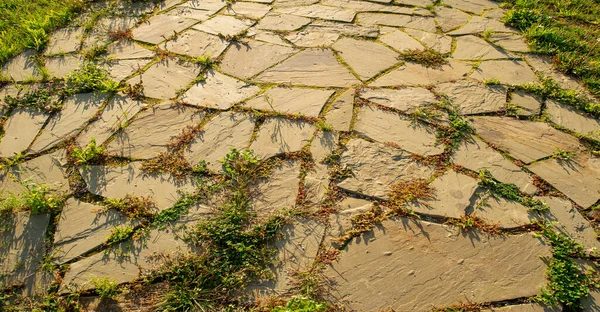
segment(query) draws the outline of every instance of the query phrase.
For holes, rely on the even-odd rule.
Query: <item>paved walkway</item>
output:
[[[289,272],[311,268],[318,254],[340,246],[338,237],[350,237],[359,217],[376,212],[374,201],[386,210],[398,195],[394,189],[415,185],[433,191],[431,197],[403,203],[411,215],[384,220],[371,231],[350,239],[334,262],[322,272],[332,283],[328,300],[347,306],[349,311],[375,311],[391,307],[398,311],[425,311],[461,303],[495,303],[536,296],[545,285],[550,246],[527,232],[532,220],[551,220],[554,228],[581,243],[591,253],[600,246],[590,222],[599,220],[592,208],[600,199],[600,159],[587,148],[589,140],[600,140],[600,122],[559,102],[524,91],[523,85],[539,84],[544,77],[552,77],[561,87],[587,95],[577,81],[553,71],[549,59],[531,54],[521,35],[499,22],[505,11],[489,0],[444,0],[444,6],[432,6],[431,0],[258,0],[227,3],[220,0],[165,1],[153,10],[151,6],[122,2],[112,5],[99,3],[71,27],[55,31],[41,57],[28,50],[2,66],[1,74],[14,80],[0,89],[0,97],[20,97],[45,87],[40,78],[63,79],[83,65],[86,52],[107,45],[97,64],[106,70],[112,80],[143,88],[143,97],[130,93],[81,93],[62,98],[62,110],[50,112],[24,107],[11,108],[0,100],[4,131],[0,141],[0,157],[22,161],[18,166],[5,167],[0,180],[3,195],[21,193],[29,183],[46,184],[53,194],[69,196],[60,215],[15,212],[3,221],[0,274],[3,285],[24,284],[27,295],[42,294],[57,277],[40,267],[45,255],[58,264],[71,264],[61,281],[59,293],[94,288],[89,279],[106,276],[121,282],[136,280],[139,271],[152,268],[151,254],[190,250],[173,229],[151,228],[147,242],[128,241],[110,248],[127,252],[97,253],[115,226],[136,226],[136,221],[115,210],[96,213],[103,208],[94,199],[149,195],[159,211],[172,207],[182,193],[196,189],[189,171],[179,180],[168,174],[146,174],[142,169],[143,162],[177,149],[191,168],[205,162],[208,170],[216,173],[230,148],[252,148],[261,158],[280,157],[283,161],[268,180],[260,182],[261,196],[255,199],[254,208],[260,216],[267,216],[284,208],[296,208],[314,215],[291,223],[280,246],[276,283],[255,287],[262,294],[284,293],[290,286]],[[490,191],[478,185],[478,174],[486,169],[498,182],[515,184],[521,199],[538,199],[550,208],[540,213],[520,201],[491,195]],[[111,156],[118,156],[120,161],[73,167],[66,148],[85,147],[92,139]],[[504,230],[505,235],[491,235],[479,230],[465,232],[446,224],[470,218]],[[197,204],[177,224],[193,223],[211,213],[211,208]],[[445,56],[440,64],[429,66],[412,61],[425,54]],[[547,311],[541,306],[527,304],[493,311]],[[88,31],[83,27],[100,8],[108,12]],[[593,300],[585,303],[589,311],[598,311]],[[458,139],[449,138],[447,133],[457,133]],[[209,57],[215,65],[205,66]]]

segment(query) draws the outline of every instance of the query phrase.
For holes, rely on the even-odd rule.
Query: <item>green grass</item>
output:
[[[48,41],[49,34],[51,30],[65,25],[82,9],[87,1],[77,0],[37,0],[33,1],[23,0],[4,0],[0,2],[0,63],[4,63],[12,57],[18,54],[24,49],[29,48],[40,50],[44,48]]]
[[[581,78],[591,92],[596,96],[600,96],[600,2],[596,0],[573,0],[569,1],[557,0],[505,0],[506,6],[510,9],[505,19],[506,23],[523,31],[533,51],[537,53],[553,55],[557,67],[562,71]]]

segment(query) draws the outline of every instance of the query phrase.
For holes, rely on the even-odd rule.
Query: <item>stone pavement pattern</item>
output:
[[[106,248],[105,241],[115,227],[140,225],[116,210],[104,209],[97,199],[123,199],[130,195],[151,197],[157,212],[173,207],[181,195],[196,188],[190,171],[182,177],[144,172],[143,163],[174,150],[174,143],[180,142],[181,157],[192,167],[203,164],[211,173],[219,173],[219,161],[232,149],[252,149],[263,159],[274,157],[283,159],[270,178],[256,185],[262,195],[252,200],[259,217],[267,217],[287,207],[309,212],[312,218],[293,220],[278,243],[277,280],[252,287],[259,294],[281,294],[291,289],[290,272],[312,268],[320,252],[341,247],[340,255],[322,272],[332,284],[327,299],[353,312],[392,308],[396,311],[423,311],[465,303],[492,303],[490,311],[559,311],[557,307],[521,304],[511,299],[535,297],[546,283],[547,260],[551,257],[550,246],[523,228],[534,220],[551,220],[554,228],[584,245],[591,252],[600,247],[589,212],[600,204],[600,159],[579,140],[600,140],[600,121],[562,103],[525,92],[519,86],[538,83],[546,75],[560,80],[569,88],[585,94],[581,86],[549,68],[538,56],[531,55],[521,34],[500,22],[503,12],[496,2],[485,0],[443,0],[444,6],[432,6],[431,0],[189,0],[171,0],[155,5],[119,1],[98,3],[109,12],[89,32],[80,27],[89,15],[52,34],[48,47],[37,60],[34,51],[26,51],[1,66],[1,74],[11,82],[0,84],[1,135],[0,152],[3,162],[0,185],[3,198],[25,191],[30,184],[47,185],[52,193],[68,198],[60,214],[15,213],[0,222],[0,280],[3,286],[23,283],[27,295],[44,294],[51,283],[60,283],[60,294],[93,288],[90,279],[106,275],[121,283],[137,280],[139,272],[155,265],[152,254],[194,251],[175,229],[207,217],[215,207],[197,206],[169,228],[150,228],[147,241],[127,241]],[[111,78],[123,85],[144,86],[141,100],[125,93],[79,93],[62,99],[63,109],[49,113],[26,107],[10,108],[4,97],[19,97],[43,87],[44,74],[61,79],[83,65],[86,52],[97,47],[107,47],[99,61]],[[353,218],[390,199],[392,186],[422,180],[434,189],[434,198],[405,206],[420,217],[391,218],[342,246],[337,239],[353,229]],[[525,197],[535,196],[549,205],[549,211],[539,215],[518,202],[489,196],[477,182],[477,173],[487,169],[499,182],[515,184]],[[115,162],[78,166],[68,161],[67,146],[85,147],[93,138]],[[446,221],[476,216],[509,231],[507,235],[494,235],[478,230],[463,232]],[[454,146],[441,139],[458,117],[467,121],[476,131]],[[407,55],[432,50],[445,56],[446,64],[428,66],[407,60]],[[54,264],[71,264],[60,280],[45,270],[41,260],[49,256]],[[585,304],[591,312],[600,298],[596,291]],[[116,31],[129,31],[131,38],[114,39]],[[555,157],[558,152],[570,153],[569,159]],[[444,100],[451,103],[453,108],[439,106]],[[215,65],[205,68],[207,59]]]

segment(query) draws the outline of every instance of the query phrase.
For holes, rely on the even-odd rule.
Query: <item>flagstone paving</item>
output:
[[[464,304],[482,304],[482,311],[559,311],[562,307],[534,304],[534,299],[548,282],[547,269],[552,257],[550,241],[540,236],[532,222],[543,222],[578,243],[597,260],[600,195],[600,120],[572,106],[563,98],[536,93],[536,86],[549,77],[570,93],[591,96],[579,82],[554,70],[551,58],[532,54],[520,33],[501,22],[505,12],[496,1],[483,0],[399,0],[169,0],[154,4],[123,1],[97,3],[78,20],[50,34],[48,45],[41,51],[27,50],[0,66],[0,286],[31,297],[51,291],[64,295],[83,290],[82,302],[94,299],[92,278],[107,277],[120,284],[139,281],[140,274],[157,269],[166,257],[200,251],[185,238],[187,228],[219,212],[220,198],[207,198],[174,217],[187,193],[206,193],[213,186],[200,183],[199,176],[221,177],[222,159],[233,150],[252,149],[269,167],[269,176],[250,183],[251,204],[258,223],[286,210],[293,215],[274,244],[273,278],[238,290],[253,300],[269,296],[287,298],[298,293],[298,273],[309,272],[322,279],[321,298],[347,311],[428,311]],[[53,88],[66,80],[80,78],[74,71],[92,63],[119,87],[93,86]],[[150,223],[105,205],[138,196],[151,201],[148,213],[168,219],[160,224]],[[543,201],[549,209],[541,212],[528,207],[528,201],[503,197],[482,184],[479,176],[488,171],[498,183],[512,184],[517,198]],[[39,191],[62,201],[52,212],[35,213],[30,202],[6,212],[4,207]],[[143,301],[123,305],[117,298],[108,310],[146,311]],[[596,289],[582,303],[586,311],[596,311],[600,296]],[[115,243],[108,238],[124,228],[137,233]],[[438,52],[443,62],[422,62],[420,55]],[[106,17],[90,18],[97,8],[107,8]],[[472,229],[465,222],[478,223]]]

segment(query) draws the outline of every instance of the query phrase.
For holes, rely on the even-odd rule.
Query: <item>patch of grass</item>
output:
[[[405,211],[407,203],[416,203],[424,205],[428,205],[426,200],[435,198],[434,191],[435,191],[427,181],[422,179],[412,181],[400,182],[395,184],[390,187],[388,204],[392,211],[396,211],[400,212]]]
[[[500,85],[501,83],[501,81],[497,78],[493,78],[485,80],[482,82],[486,85]]]
[[[144,161],[141,168],[145,173],[154,174],[169,173],[178,179],[182,179],[189,174],[192,169],[191,165],[187,161],[184,157],[182,152],[180,151],[178,152],[162,152],[156,157],[152,159]]]
[[[101,298],[114,298],[119,292],[118,282],[114,279],[106,277],[99,277],[90,279],[90,282],[94,287],[96,291]]]
[[[499,182],[499,181],[495,179],[489,170],[484,169],[479,172],[479,185],[489,190],[494,194],[502,197],[508,200],[517,201],[532,211],[543,212],[548,210],[549,208],[548,204],[544,202],[522,194],[518,187],[513,184]]]
[[[211,55],[202,55],[204,56],[199,56],[194,59],[193,62],[202,66],[204,70],[207,70],[213,67],[214,64],[210,56]]]
[[[24,205],[34,214],[48,213],[59,210],[64,203],[63,199],[56,195],[51,193],[48,186],[31,183],[26,185],[26,189],[21,195],[22,200]]]
[[[442,66],[448,63],[447,56],[438,52],[438,51],[431,49],[419,50],[421,49],[411,49],[405,51],[400,54],[403,59],[414,62],[418,63],[427,67],[437,68]]]
[[[110,235],[105,237],[105,244],[110,245],[116,244],[124,241],[130,238],[134,231],[134,229],[130,226],[116,226],[111,230],[111,234]]]
[[[463,216],[459,219],[450,219],[445,223],[455,226],[459,228],[464,232],[470,231],[476,229],[483,231],[490,234],[500,234],[501,232],[499,228],[496,224],[491,224],[486,222],[481,218],[475,215],[471,214],[472,215],[467,215]]]
[[[118,90],[119,84],[110,78],[107,70],[96,63],[92,61],[87,61],[80,67],[69,74],[66,81],[71,93],[101,92],[114,92]]]
[[[575,152],[571,151],[566,151],[558,147],[555,147],[556,151],[552,154],[552,158],[563,161],[568,161],[572,159],[576,154]]]
[[[448,124],[437,125],[437,129],[436,136],[439,143],[443,143],[451,149],[457,148],[462,141],[470,135],[475,133],[475,129],[464,117],[460,115],[448,100],[445,100],[437,105],[448,112],[449,122]]]
[[[50,84],[46,86],[40,87],[25,93],[16,97],[8,96],[4,98],[5,103],[11,108],[25,107],[35,109],[44,112],[50,113],[58,111],[62,108],[62,101],[56,100],[53,101],[53,95],[57,95]]]
[[[291,299],[284,307],[274,307],[271,312],[324,312],[328,310],[327,304],[318,302],[308,298],[300,296],[296,296]]]
[[[70,155],[76,165],[84,165],[88,164],[95,163],[100,160],[102,160],[105,156],[105,147],[98,147],[94,137],[92,137],[90,143],[88,143],[86,147],[82,149],[78,148],[74,148]]]
[[[152,216],[155,209],[155,205],[149,197],[142,197],[136,196],[128,195],[121,199],[106,199],[103,204],[108,209],[113,209],[121,212],[131,218],[139,220],[143,222],[148,222]]]

